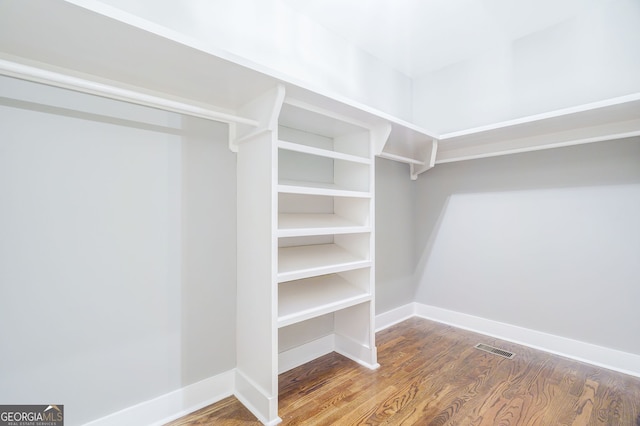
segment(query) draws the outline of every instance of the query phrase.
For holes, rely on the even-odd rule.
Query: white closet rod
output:
[[[259,122],[255,120],[223,112],[213,110],[135,91],[79,78],[38,68],[0,59],[0,74],[21,79],[99,96],[177,113],[226,123],[234,123],[257,126]]]
[[[424,166],[426,163],[422,161],[407,157],[389,153],[384,151],[377,155],[382,158],[405,163],[410,164]]]

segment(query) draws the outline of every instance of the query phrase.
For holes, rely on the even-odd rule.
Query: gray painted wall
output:
[[[14,98],[0,103],[0,352],[0,402],[29,404],[55,401],[65,404],[68,425],[77,425],[164,394],[235,367],[235,156],[226,147],[226,126],[39,85],[5,78],[0,81],[2,96]]]
[[[79,425],[235,368],[236,216],[236,157],[227,148],[227,131],[224,125],[3,77],[0,81],[2,127],[0,135],[0,402],[21,404],[57,401],[65,404],[68,425]],[[377,245],[378,312],[410,303],[414,294],[411,254],[412,185],[406,165],[377,159]]]
[[[235,367],[236,159],[226,146],[226,126],[11,79],[0,79],[0,116],[0,254],[0,400],[4,403],[64,402],[69,425],[79,424],[164,394]],[[376,312],[381,313],[414,301],[639,354],[640,315],[637,310],[640,241],[640,138],[441,165],[412,182],[405,164],[376,159]]]
[[[640,220],[640,137],[531,153],[440,165],[419,177],[415,190],[416,203],[415,242],[417,288],[415,298],[418,302],[640,355],[640,311],[636,303],[640,298]]]
[[[413,250],[413,225],[413,187],[415,182],[410,180],[408,165],[376,157],[376,207],[375,211],[376,237],[376,313],[378,314],[413,302],[415,288]]]

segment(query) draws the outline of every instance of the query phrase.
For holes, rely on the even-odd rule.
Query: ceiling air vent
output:
[[[505,358],[512,359],[515,355],[514,353],[501,349],[488,345],[480,343],[479,343],[474,346],[474,347],[483,351],[487,352],[504,357]]]

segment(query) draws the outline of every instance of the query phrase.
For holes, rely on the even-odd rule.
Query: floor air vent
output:
[[[494,354],[510,359],[512,359],[515,355],[514,353],[488,345],[480,343],[479,343],[475,345],[475,348]]]

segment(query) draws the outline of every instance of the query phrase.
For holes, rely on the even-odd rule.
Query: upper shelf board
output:
[[[392,122],[391,140],[405,137],[407,132],[417,138],[433,136],[412,124],[334,93],[320,93],[303,82],[203,42],[97,2],[53,0],[8,0],[0,2],[0,58],[97,82],[198,105],[206,108],[234,113],[243,105],[281,83],[285,85],[287,94],[294,98],[350,119],[349,127],[357,123],[362,127],[370,128]],[[346,129],[334,129],[335,133]]]
[[[454,133],[438,134],[335,93],[319,92],[307,83],[187,36],[98,2],[86,0],[5,0],[0,2],[0,59],[30,66],[113,87],[183,103],[195,111],[199,108],[233,115],[245,104],[279,84],[283,84],[289,97],[349,119],[347,126],[363,127],[378,130],[388,128],[388,138],[377,149],[375,154],[411,164],[412,178],[438,163],[500,155],[640,135],[640,94],[636,94]],[[136,103],[125,96],[119,99]],[[154,103],[161,108],[168,103]],[[329,132],[340,132],[346,129],[334,129]]]
[[[371,232],[371,227],[367,225],[362,225],[335,214],[290,214],[280,213],[278,217],[278,237],[290,237],[316,235],[331,235],[349,233]]]
[[[352,162],[362,164],[372,164],[370,159],[354,155],[346,154],[340,152],[317,148],[301,144],[289,142],[282,140],[278,140],[278,147],[281,149],[328,158]]]
[[[279,124],[290,128],[301,129],[314,134],[330,138],[366,131],[369,127],[370,123],[364,122],[360,122],[356,119],[350,119],[349,116],[342,116],[333,112],[335,110],[322,110],[315,108],[311,105],[295,101],[291,99],[286,99],[281,109],[279,119]]]
[[[508,154],[629,137],[640,135],[640,93],[629,95],[569,108],[554,111],[463,131],[440,135],[436,164],[441,163]]]
[[[274,79],[232,62],[211,54],[206,47],[178,35],[169,38],[93,12],[61,0],[0,1],[0,52],[11,57],[24,60],[31,65],[41,65],[53,70],[84,77],[92,80],[107,81],[117,86],[132,87],[145,92],[158,93],[172,97],[232,111],[274,86]]]

